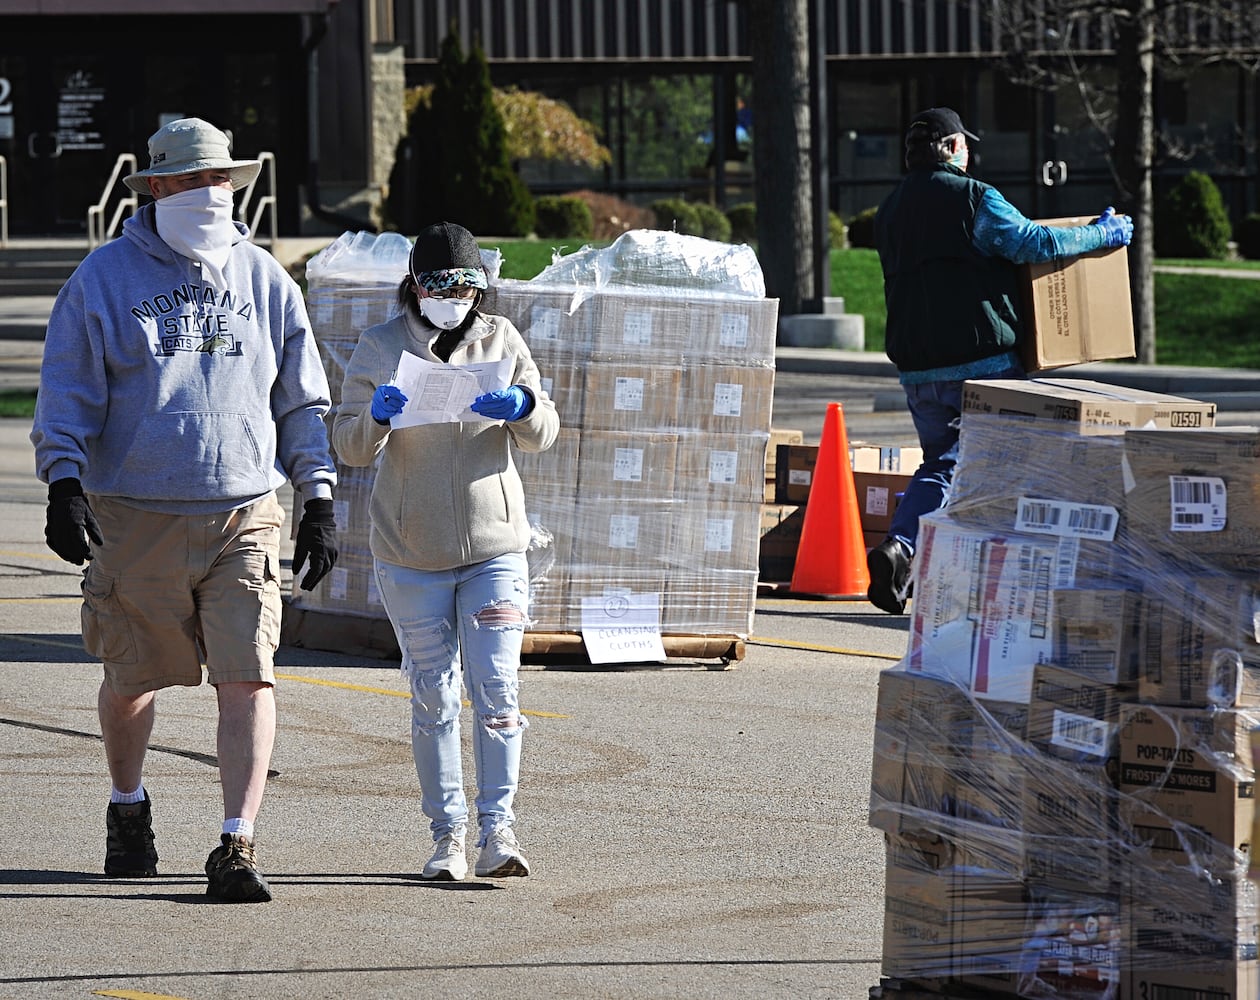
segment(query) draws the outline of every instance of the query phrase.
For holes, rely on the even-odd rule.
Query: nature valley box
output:
[[[1024,304],[1025,333],[1021,348],[1023,365],[1028,373],[1097,360],[1135,357],[1135,345],[1126,247],[1118,247],[1019,267]],[[1093,216],[1038,220],[1042,225],[1062,227],[1086,226],[1094,221]]]

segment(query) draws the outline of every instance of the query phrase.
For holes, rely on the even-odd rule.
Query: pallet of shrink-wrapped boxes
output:
[[[554,447],[540,454],[515,453],[533,529],[529,552],[531,623],[524,638],[526,656],[584,659],[583,609],[596,600],[616,605],[629,595],[657,606],[665,654],[725,660],[741,659],[755,606],[765,459],[771,417],[777,301],[766,298],[760,268],[751,249],[665,232],[631,231],[603,250],[587,247],[557,261],[532,281],[500,280],[500,253],[482,250],[491,280],[482,309],[508,317],[525,337],[560,416],[561,430]],[[396,653],[396,644],[370,571],[368,506],[374,470],[339,465],[336,503],[340,552],[338,565],[312,593],[294,589],[286,608],[285,641],[304,645]],[[393,317],[410,247],[404,236],[343,235],[308,263],[308,306],[333,396],[333,417],[347,362],[362,330]]]
[[[1258,991],[1256,890],[1247,873],[1256,788],[1250,735],[1260,722],[1260,529],[1254,510],[1260,487],[1260,428],[1216,428],[1214,404],[1081,380],[1036,378],[1026,381],[979,380],[965,384],[959,462],[947,507],[923,519],[915,557],[906,657],[879,677],[869,820],[887,839],[882,996],[932,994],[1097,1000],[1199,998],[1250,1000]]]
[[[760,528],[773,395],[777,300],[765,298],[763,275],[752,249],[669,232],[634,229],[604,248],[585,247],[555,262],[531,281],[496,281],[488,292],[486,309],[510,318],[526,339],[562,421],[560,440],[548,452],[515,456],[525,484],[527,506],[548,567],[531,579],[531,629],[526,642],[535,651],[582,655],[584,616],[632,596],[657,602],[665,651],[679,655],[739,659],[751,627],[757,591]]]

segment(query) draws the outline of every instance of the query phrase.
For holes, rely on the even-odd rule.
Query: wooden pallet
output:
[[[745,658],[745,640],[735,635],[668,635],[662,635],[662,643],[666,656],[671,659],[718,660],[720,666],[724,667]],[[557,632],[526,632],[522,652],[522,660],[527,662],[562,663],[590,663],[581,633]]]
[[[348,615],[295,607],[286,601],[282,616],[281,643],[292,647],[316,649],[384,659],[398,659],[400,653],[391,623],[383,618]],[[745,658],[745,640],[735,635],[662,635],[662,644],[668,659],[717,660],[714,666],[724,668]],[[590,661],[580,632],[526,632],[523,638],[522,662],[562,665],[589,665]]]

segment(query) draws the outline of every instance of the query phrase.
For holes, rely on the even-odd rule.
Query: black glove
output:
[[[92,553],[88,543],[89,539],[97,545],[104,545],[98,524],[84,495],[80,480],[76,478],[64,478],[50,484],[45,535],[48,546],[63,560],[81,566],[85,559],[92,559]]]
[[[305,502],[303,516],[298,526],[293,559],[293,572],[296,577],[309,556],[309,568],[300,584],[302,590],[311,591],[335,565],[338,554],[335,537],[336,528],[333,503],[331,499],[314,498]]]

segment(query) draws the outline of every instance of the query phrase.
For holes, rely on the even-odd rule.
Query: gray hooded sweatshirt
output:
[[[49,320],[32,434],[38,478],[49,483],[68,477],[80,479],[87,494],[105,495],[142,509],[177,514],[218,512],[244,506],[291,480],[305,499],[330,496],[336,479],[324,418],[330,407],[329,389],[300,289],[271,255],[248,241],[243,226],[224,269],[225,289],[203,284],[200,266],[172,250],[156,233],[154,207],[150,203],[125,222],[121,237],[90,253],[59,293]]]

